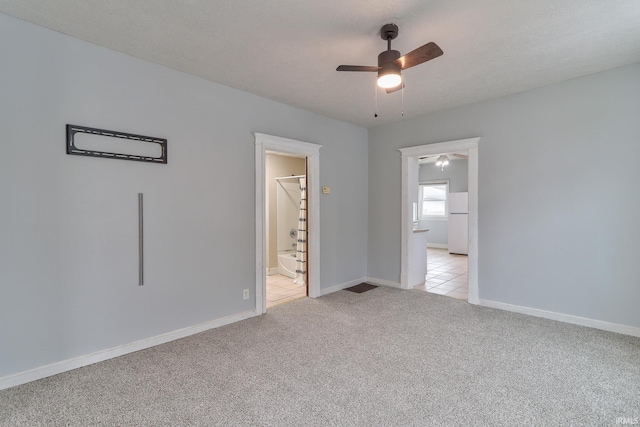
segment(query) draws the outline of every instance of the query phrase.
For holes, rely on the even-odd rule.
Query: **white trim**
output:
[[[0,378],[0,390],[37,380],[99,362],[162,344],[232,323],[247,319],[258,315],[252,311],[246,311],[166,333],[108,349],[46,365]]]
[[[478,236],[478,182],[479,170],[478,147],[479,138],[476,139],[475,146],[468,149],[468,201],[469,205],[468,224],[469,222],[468,271],[469,276],[468,285],[468,302],[474,304],[479,304],[478,260],[479,255]]]
[[[480,137],[429,144],[399,149],[402,160],[401,231],[401,286],[404,290],[409,288],[408,277],[411,247],[409,237],[413,227],[412,218],[411,199],[409,193],[409,182],[412,167],[417,165],[417,159],[422,156],[466,150],[469,154],[468,163],[469,223],[469,252],[468,256],[469,268],[469,290],[468,303],[479,304],[478,281],[478,153],[478,145]]]
[[[279,272],[278,266],[273,268],[267,268],[266,270],[266,274],[267,276],[274,275],[278,274]]]
[[[368,277],[366,281],[372,284],[389,287],[398,288],[402,288],[401,284],[400,283],[378,278]]]
[[[467,150],[471,148],[477,147],[480,137],[473,137],[475,138],[470,138],[422,145],[403,148],[399,149],[404,157],[421,157],[426,155],[430,155],[450,152]]]
[[[479,299],[479,305],[486,307],[524,314],[572,324],[584,326],[631,336],[640,337],[640,328],[593,319],[539,309],[489,300]]]
[[[326,288],[321,289],[321,294],[322,296],[338,291],[342,290],[349,287],[354,286],[367,281],[367,277],[361,277],[363,278],[356,279],[343,283]]]
[[[444,249],[448,249],[448,244],[429,243],[428,243],[427,242],[427,247],[430,248]]]
[[[314,298],[321,296],[320,281],[320,243],[319,196],[320,192],[319,179],[319,149],[323,146],[315,144],[259,133],[254,133],[255,141],[255,212],[256,246],[255,250],[256,258],[256,312],[262,314],[266,312],[266,263],[265,258],[266,248],[265,177],[265,157],[266,151],[271,151],[307,157],[307,192],[308,208],[307,215],[308,233],[307,276],[309,297]]]

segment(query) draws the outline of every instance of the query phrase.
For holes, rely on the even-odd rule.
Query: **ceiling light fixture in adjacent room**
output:
[[[443,171],[445,166],[447,166],[449,163],[449,158],[445,155],[440,155],[437,160],[435,165],[441,167],[442,172]]]

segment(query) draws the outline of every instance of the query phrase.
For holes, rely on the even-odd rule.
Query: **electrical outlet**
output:
[[[243,292],[243,300],[245,300],[249,299],[249,289],[244,289]]]
[[[323,186],[322,189],[322,193],[325,194],[330,194],[331,192],[331,188],[327,186]]]

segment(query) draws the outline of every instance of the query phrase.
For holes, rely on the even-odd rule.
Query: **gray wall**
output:
[[[320,144],[320,184],[332,186],[332,194],[320,197],[321,245],[321,288],[329,287],[366,276],[367,248],[367,130],[261,98],[46,30],[0,14],[0,55],[2,59],[0,115],[2,150],[0,157],[0,370],[2,376],[135,341],[255,308],[254,131]],[[65,155],[65,126],[69,123],[168,138],[170,163],[163,165]],[[137,192],[145,193],[146,282],[141,288],[137,282]],[[252,298],[243,302],[241,292],[250,288]]]
[[[401,166],[398,148],[479,136],[479,275],[480,298],[639,327],[640,275],[640,192],[637,187],[640,182],[640,63],[479,104],[445,111],[369,130],[369,276],[398,282],[400,277],[400,192]]]
[[[465,159],[457,159],[450,156],[450,163],[443,169],[434,165],[434,163],[422,164],[419,167],[419,183],[440,180],[449,180],[449,192],[468,192],[468,161]],[[428,228],[428,244],[448,245],[448,219],[442,219],[440,220],[422,220],[418,223],[420,228]]]

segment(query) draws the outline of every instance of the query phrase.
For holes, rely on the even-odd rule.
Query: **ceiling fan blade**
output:
[[[396,60],[395,62],[399,64],[403,70],[420,64],[443,55],[443,52],[439,46],[433,42],[430,42],[412,51]]]
[[[389,88],[385,89],[386,93],[389,94],[397,91],[405,87],[405,84],[403,83],[396,86],[397,87]]]
[[[377,72],[380,68],[376,66],[368,66],[346,65],[341,65],[337,67],[336,71],[350,71],[371,72]]]

